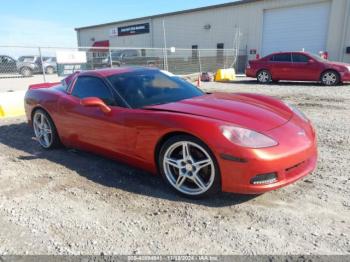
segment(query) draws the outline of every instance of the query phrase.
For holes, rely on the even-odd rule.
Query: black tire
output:
[[[24,67],[20,69],[20,74],[25,77],[31,77],[33,74],[33,72],[31,68],[27,67]]]
[[[46,73],[50,75],[55,73],[55,71],[53,67],[52,66],[48,66],[46,69]]]
[[[37,140],[43,149],[52,149],[60,147],[62,145],[59,138],[56,127],[49,114],[45,111],[41,109],[36,109],[33,113],[32,118],[32,122],[34,134],[35,135]],[[38,136],[37,132],[35,129],[35,121],[36,117],[40,114],[46,117],[48,126],[51,131],[51,137],[50,144],[48,145],[43,145],[40,140]]]
[[[258,83],[264,84],[268,84],[271,83],[272,79],[271,73],[267,70],[262,70],[257,73],[257,79]]]
[[[221,174],[215,157],[207,145],[197,138],[187,135],[179,135],[170,138],[163,144],[158,154],[158,167],[161,174],[166,183],[177,193],[188,198],[197,199],[214,195],[221,191]],[[164,162],[167,153],[175,146],[181,143],[188,143],[188,150],[193,166],[190,171],[186,169],[189,164],[184,163],[184,159],[178,159],[177,162],[181,162],[182,168],[171,166],[173,173],[169,175],[169,170]],[[168,177],[177,172],[176,185],[180,177],[180,172],[186,172],[180,170],[186,170],[187,174],[180,186],[184,189],[179,189],[174,185],[175,177],[173,176],[174,180]],[[204,156],[204,161],[211,161],[209,165],[199,168],[196,164],[203,161],[200,156]],[[185,190],[187,186],[190,190],[192,186],[194,187],[193,191],[195,191],[195,186],[199,188],[197,190],[203,190],[202,192],[191,192],[187,193],[180,190]],[[197,182],[198,176],[200,177],[199,181],[204,182],[205,189],[200,189]],[[205,152],[201,152],[201,149],[205,150],[206,154],[202,154]],[[179,153],[181,155],[180,150]]]
[[[340,84],[340,77],[339,73],[333,70],[328,70],[324,72],[323,72],[320,79],[321,83],[326,86],[335,86],[339,84]]]

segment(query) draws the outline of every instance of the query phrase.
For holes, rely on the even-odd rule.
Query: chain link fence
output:
[[[126,66],[134,66],[155,67],[166,70],[178,75],[184,75],[205,72],[215,72],[221,68],[235,68],[237,72],[243,72],[247,62],[247,50],[227,49],[199,49],[155,48],[130,48],[108,47],[89,47],[67,48],[39,47],[28,47],[0,46],[0,89],[14,90],[28,85],[43,82],[54,82],[59,81],[67,75],[79,70],[91,70],[105,68],[114,68]],[[78,53],[84,57],[83,61],[77,62],[61,62],[57,60],[57,55],[64,52],[66,56],[73,56]]]

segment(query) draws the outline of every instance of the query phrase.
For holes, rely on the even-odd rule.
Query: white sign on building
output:
[[[118,36],[118,28],[114,28],[110,29],[110,37],[113,37]]]
[[[56,53],[57,63],[60,64],[79,64],[86,63],[87,61],[86,52],[82,51],[57,51]]]

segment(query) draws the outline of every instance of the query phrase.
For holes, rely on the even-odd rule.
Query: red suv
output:
[[[341,63],[328,61],[321,58],[319,56],[304,52],[283,52],[272,54],[260,59],[249,61],[249,64],[246,69],[246,76],[257,78],[258,82],[264,84],[281,80],[302,81],[311,81],[320,82],[325,85],[331,86],[350,81],[350,64]]]

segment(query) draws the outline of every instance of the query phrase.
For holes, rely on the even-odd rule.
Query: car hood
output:
[[[239,94],[215,93],[171,103],[146,107],[146,109],[166,111],[188,114],[206,117],[219,120],[260,132],[270,130],[283,125],[289,121],[293,115],[292,111],[280,101],[270,97],[260,96],[256,96],[248,94]]]
[[[350,66],[350,64],[339,62],[327,61],[326,64],[333,66],[337,66],[348,67]]]

